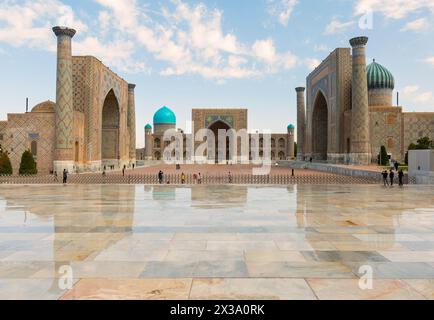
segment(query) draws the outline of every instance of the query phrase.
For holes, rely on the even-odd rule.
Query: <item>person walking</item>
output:
[[[399,185],[400,186],[402,187],[403,185],[403,181],[404,173],[402,169],[400,169],[398,173]]]
[[[198,174],[198,184],[201,184],[202,183],[202,179],[200,171]]]
[[[394,181],[394,175],[395,175],[393,171],[394,170],[390,170],[389,176],[390,180],[390,184],[392,188],[393,187]]]
[[[125,176],[126,165],[124,165],[122,171],[122,175]]]
[[[292,177],[296,176],[295,175],[295,172],[293,168],[292,169]]]
[[[54,171],[54,180],[55,182],[59,182],[58,177],[57,171]]]
[[[228,174],[228,179],[230,185],[232,182],[232,176],[230,171]]]
[[[158,174],[158,179],[160,184],[164,183],[163,182],[163,172],[160,170]]]
[[[184,172],[182,172],[181,177],[181,183],[184,184],[185,184],[186,180],[186,176],[185,176]]]
[[[383,181],[385,187],[388,187],[389,186],[388,179],[388,174],[386,170],[385,169],[382,173]]]
[[[68,177],[68,173],[66,169],[64,169],[63,172],[63,184],[66,184],[67,182]]]
[[[398,172],[399,166],[399,165],[398,161],[395,161],[394,164],[395,171]]]

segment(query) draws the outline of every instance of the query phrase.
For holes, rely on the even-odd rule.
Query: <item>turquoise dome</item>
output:
[[[154,126],[160,124],[176,124],[176,117],[173,111],[168,108],[164,106],[155,113],[153,119]]]
[[[295,126],[291,124],[289,124],[287,128],[288,129],[295,129]]]
[[[372,63],[367,66],[367,71],[368,89],[389,89],[394,90],[394,78],[391,72],[381,65],[375,62],[375,58]]]
[[[148,123],[145,127],[145,129],[152,129],[152,126],[149,124]]]

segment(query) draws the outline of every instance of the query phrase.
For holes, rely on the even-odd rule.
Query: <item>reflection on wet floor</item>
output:
[[[434,298],[434,187],[410,187],[390,190],[370,185],[261,187],[225,186],[197,186],[193,187],[110,185],[28,186],[2,186],[0,190],[0,298],[47,299],[131,298],[136,299],[206,299],[210,298],[267,299],[339,299],[343,298],[368,299],[419,299]],[[359,290],[359,267],[369,265],[374,273],[374,290]],[[72,289],[64,288],[65,265],[72,271]]]

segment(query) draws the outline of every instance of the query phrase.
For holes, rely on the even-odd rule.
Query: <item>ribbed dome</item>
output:
[[[293,124],[289,124],[287,128],[288,129],[295,129],[295,126]]]
[[[145,129],[152,129],[152,126],[150,124],[146,124]]]
[[[164,106],[155,113],[153,119],[154,126],[160,124],[176,124],[176,117],[173,111],[168,108]]]
[[[36,113],[54,113],[56,104],[53,102],[49,100],[46,101],[38,104],[32,108],[31,112]]]
[[[394,78],[391,72],[381,65],[375,62],[375,58],[372,63],[367,66],[367,73],[368,89],[389,89],[394,90]]]

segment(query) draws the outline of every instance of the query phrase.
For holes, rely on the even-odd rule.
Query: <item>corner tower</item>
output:
[[[304,160],[305,144],[304,146],[305,140],[305,87],[296,87],[297,97],[297,159],[302,161]]]
[[[351,128],[350,161],[351,164],[357,164],[366,165],[371,163],[370,136],[370,127],[368,97],[368,87],[366,69],[366,50],[365,48],[368,41],[368,37],[357,37],[350,40],[350,43],[352,47],[352,99]]]
[[[54,167],[53,169],[59,173],[65,169],[72,173],[74,168],[73,147],[72,142],[73,120],[73,95],[72,58],[71,41],[76,32],[75,30],[65,27],[56,26],[52,29],[57,38],[57,66],[56,89],[56,97],[55,120],[56,127]]]
[[[130,141],[129,142],[129,158],[131,164],[135,164],[136,160],[136,128],[135,105],[135,95],[134,91],[136,86],[135,84],[128,84],[128,106],[127,121],[127,125],[129,132]]]
[[[287,128],[288,137],[287,150],[287,160],[293,160],[295,156],[295,150],[294,146],[295,142],[295,136],[294,138],[295,129],[294,125],[290,124]]]

